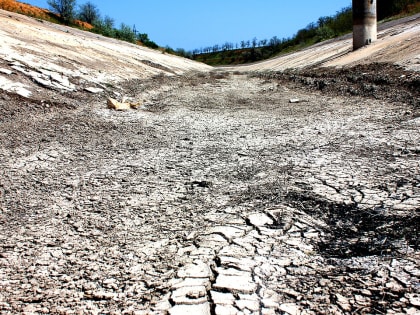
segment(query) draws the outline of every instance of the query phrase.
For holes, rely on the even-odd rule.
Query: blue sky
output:
[[[91,0],[98,8],[102,16],[108,15],[115,20],[117,29],[122,22],[130,26],[135,25],[138,31],[149,34],[149,38],[161,46],[169,46],[174,49],[181,48],[188,50],[231,42],[235,44],[243,40],[251,40],[255,37],[259,40],[272,38],[274,36],[280,38],[293,36],[300,29],[305,27],[311,22],[316,22],[319,17],[335,14],[338,10],[351,5],[352,0],[324,0],[320,1],[310,0],[291,1],[283,0],[214,0],[210,1],[198,0],[180,0],[176,1],[164,0],[151,0],[147,1],[135,0]],[[46,0],[20,0],[24,2],[44,8],[49,8]],[[78,0],[77,4],[83,4],[88,0]]]

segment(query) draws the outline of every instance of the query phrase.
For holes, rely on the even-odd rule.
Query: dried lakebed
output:
[[[420,310],[419,254],[420,154],[420,119],[416,100],[408,103],[397,89],[382,89],[397,96],[391,101],[386,97],[351,96],[305,90],[293,81],[285,82],[274,76],[251,76],[218,72],[169,78],[159,77],[146,81],[131,81],[120,87],[133,97],[147,98],[145,107],[136,111],[118,112],[107,109],[105,95],[62,94],[44,90],[50,101],[28,100],[4,93],[0,97],[1,118],[0,175],[0,309],[2,314],[315,314],[417,314]]]

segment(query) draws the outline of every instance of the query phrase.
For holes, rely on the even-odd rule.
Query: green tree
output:
[[[121,23],[120,28],[121,29],[116,30],[116,38],[126,41],[134,43],[136,39],[135,33],[132,31],[131,27],[130,27],[124,23]]]
[[[95,4],[91,3],[93,2],[88,1],[88,2],[82,5],[80,5],[79,9],[78,18],[82,21],[92,24],[93,24],[98,20],[100,19],[100,14],[98,9]]]
[[[149,39],[148,34],[144,33],[139,33],[137,36],[137,40],[138,40],[143,43],[147,47],[155,49],[159,47],[157,44]]]
[[[335,37],[335,35],[336,35],[332,29],[327,26],[321,26],[323,27],[318,27],[316,30],[316,36],[317,41],[322,41]]]
[[[75,14],[75,10],[76,0],[48,0],[47,2],[50,7],[51,11],[55,12],[55,13],[59,14],[64,23],[69,24],[73,21]]]
[[[106,16],[103,19],[99,18],[93,23],[94,29],[94,31],[108,37],[115,37],[114,20],[108,16]]]

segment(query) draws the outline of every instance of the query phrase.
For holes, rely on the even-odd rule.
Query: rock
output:
[[[301,100],[297,98],[293,98],[289,100],[289,103],[299,103]]]
[[[129,108],[137,109],[143,104],[140,102],[133,103],[125,102],[119,102],[116,100],[112,98],[108,98],[107,101],[108,108],[117,110],[118,111],[123,111],[131,109]]]
[[[41,72],[41,76],[46,79],[50,81],[50,86],[65,90],[74,91],[75,89],[75,85],[70,82],[69,78],[55,71],[52,71],[44,69],[40,69],[37,71]],[[37,75],[33,75],[34,79],[35,78],[40,75],[38,73]]]
[[[96,94],[104,92],[104,89],[100,88],[91,87],[87,87],[86,89],[85,87],[85,90],[91,93]]]
[[[170,315],[210,315],[210,304],[208,302],[204,303],[195,305],[177,305],[170,309],[169,312]]]
[[[108,98],[107,101],[108,108],[113,109],[118,111],[122,111],[129,110],[131,107],[129,103],[125,103],[119,102],[117,100],[110,98]]]
[[[271,225],[273,224],[273,220],[263,213],[255,213],[248,216],[248,218],[249,222],[254,226],[258,226]]]
[[[61,90],[74,91],[76,86],[70,82],[69,78],[57,72],[43,69],[39,69],[34,70],[28,69],[23,65],[14,63],[11,67],[15,70],[27,76],[37,83],[45,87],[50,88],[56,88]]]
[[[14,82],[7,79],[3,77],[0,77],[0,89],[17,94],[23,97],[27,98],[31,96],[32,92],[28,90],[26,86],[23,84],[18,82]]]

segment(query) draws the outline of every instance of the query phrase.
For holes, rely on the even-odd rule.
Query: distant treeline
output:
[[[329,39],[351,32],[353,27],[352,16],[352,6],[340,10],[335,15],[320,17],[317,22],[312,22],[306,27],[298,31],[293,37],[280,39],[275,36],[268,40],[267,39],[259,40],[256,38],[249,40],[244,40],[239,43],[235,43],[227,42],[189,51],[178,49],[176,53],[183,56],[212,65],[217,65],[240,64],[254,62],[270,58],[281,53],[286,53],[292,51]],[[377,0],[378,14],[378,21],[395,15],[408,14],[420,12],[420,1],[416,0]]]

